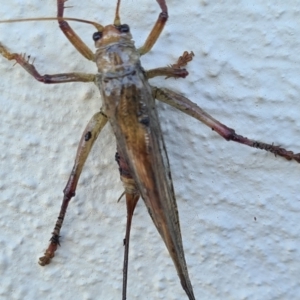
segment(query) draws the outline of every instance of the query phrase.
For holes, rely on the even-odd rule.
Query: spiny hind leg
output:
[[[250,139],[241,135],[237,134],[234,129],[228,127],[212,117],[197,105],[182,95],[165,88],[152,87],[152,92],[155,98],[172,106],[202,122],[220,135],[228,141],[232,141],[240,143],[248,146],[267,151],[272,153],[276,156],[281,156],[289,160],[294,160],[300,163],[300,153],[295,154],[294,152],[285,149],[279,146],[258,141]]]
[[[73,168],[67,184],[64,190],[64,194],[63,201],[61,207],[60,212],[50,239],[50,243],[47,249],[44,254],[44,256],[39,258],[39,264],[42,266],[49,264],[54,256],[56,251],[59,244],[60,231],[62,226],[69,202],[70,202],[71,198],[75,196],[76,187],[82,171],[83,167],[92,147],[100,132],[107,122],[107,117],[101,112],[97,112],[92,118],[89,122],[84,131],[81,138],[78,148]]]

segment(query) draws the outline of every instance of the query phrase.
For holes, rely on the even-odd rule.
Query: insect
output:
[[[248,151],[245,149],[243,149],[243,151]],[[284,163],[284,162],[281,161],[281,163],[285,164]],[[16,69],[15,67],[14,71]],[[264,159],[266,159],[265,156]],[[62,252],[61,250],[60,252]]]

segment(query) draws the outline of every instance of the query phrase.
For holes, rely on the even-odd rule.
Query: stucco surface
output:
[[[0,229],[0,299],[121,299],[122,284],[123,244],[126,218],[125,202],[116,203],[123,190],[114,158],[115,142],[111,129],[107,127],[103,130],[87,162],[78,186],[77,194],[70,205],[62,231],[61,246],[51,264],[43,268],[36,263],[46,248],[60,207],[62,192],[71,170],[80,136],[87,122],[101,106],[99,92],[93,84],[75,83],[60,85],[44,85],[36,81],[19,66],[0,57]],[[300,267],[299,216],[300,206],[299,183],[300,169],[296,162],[288,162],[271,154],[226,141],[197,121],[163,104],[157,103],[169,156],[181,221],[183,239],[188,267],[196,299],[246,299],[257,300],[298,299],[300,294]],[[173,64],[185,49],[196,54],[188,68],[190,75],[184,80],[157,78],[150,81],[153,85],[168,87],[185,95],[219,120],[243,135],[300,152],[299,128],[300,104],[300,53],[299,1],[184,1],[168,0],[170,18],[159,40],[151,52],[141,59],[146,69]],[[171,259],[144,206],[140,200],[133,219],[127,299],[187,299],[182,289]],[[75,71],[93,73],[97,68],[73,49],[54,21],[7,24],[0,24],[0,41],[13,51],[25,53],[35,59],[35,66],[40,72],[49,74]],[[157,17],[159,8],[155,0],[131,1],[124,0],[121,5],[121,22],[129,24],[137,46],[141,46]],[[52,16],[56,14],[55,1],[13,0],[1,4],[0,19]],[[66,3],[70,6],[65,15],[97,21],[103,24],[112,23],[115,7],[111,0],[72,1]],[[73,27],[89,46],[94,50],[91,36],[95,30],[89,25],[72,23]]]

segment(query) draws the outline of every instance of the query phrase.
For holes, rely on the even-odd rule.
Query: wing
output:
[[[119,81],[120,90],[113,95],[111,94],[105,96],[105,106],[109,114],[109,119],[115,133],[119,149],[127,162],[151,217],[155,225],[166,245],[174,263],[183,288],[186,292],[190,300],[195,299],[186,264],[183,247],[177,206],[172,181],[168,158],[163,138],[155,105],[155,101],[152,96],[150,87],[143,74],[138,72],[133,76],[123,78],[122,85]]]

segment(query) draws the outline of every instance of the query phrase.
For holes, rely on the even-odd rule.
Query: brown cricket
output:
[[[98,74],[68,73],[49,75],[40,75],[34,66],[22,55],[10,52],[0,43],[0,53],[9,60],[14,60],[38,81],[49,84],[71,82],[94,82],[99,88],[103,104],[101,110],[94,115],[83,132],[78,148],[73,168],[68,182],[64,190],[64,196],[60,212],[48,247],[43,257],[39,259],[39,264],[44,266],[50,263],[59,244],[60,232],[69,202],[74,197],[78,181],[85,162],[96,139],[104,126],[109,122],[113,129],[117,143],[117,152],[115,158],[119,166],[120,176],[124,186],[127,209],[127,221],[124,248],[123,287],[122,299],[126,299],[128,261],[131,221],[137,201],[142,197],[150,215],[168,250],[176,268],[182,286],[190,300],[195,299],[192,286],[189,277],[183,249],[179,218],[167,153],[155,105],[155,99],[162,101],[197,119],[215,131],[228,141],[233,141],[256,148],[268,151],[289,160],[300,162],[300,153],[296,154],[281,147],[252,140],[237,134],[234,130],[219,122],[204,111],[200,107],[183,96],[168,89],[154,87],[149,84],[148,79],[158,76],[181,78],[187,77],[188,73],[183,67],[192,60],[193,52],[189,53],[185,51],[175,64],[168,67],[158,68],[146,71],[141,67],[140,56],[150,51],[161,33],[168,18],[167,6],[164,0],[157,0],[161,10],[156,22],[143,46],[136,49],[131,35],[129,26],[121,23],[119,14],[120,0],[118,0],[114,21],[112,25],[103,26],[94,22],[63,17],[65,0],[57,0],[57,18],[43,18],[45,19],[57,19],[60,27],[63,32],[76,49],[86,58],[96,63],[98,68]],[[96,27],[97,31],[93,36],[97,50],[94,54],[76,34],[68,24],[66,20],[75,20],[90,23]]]

